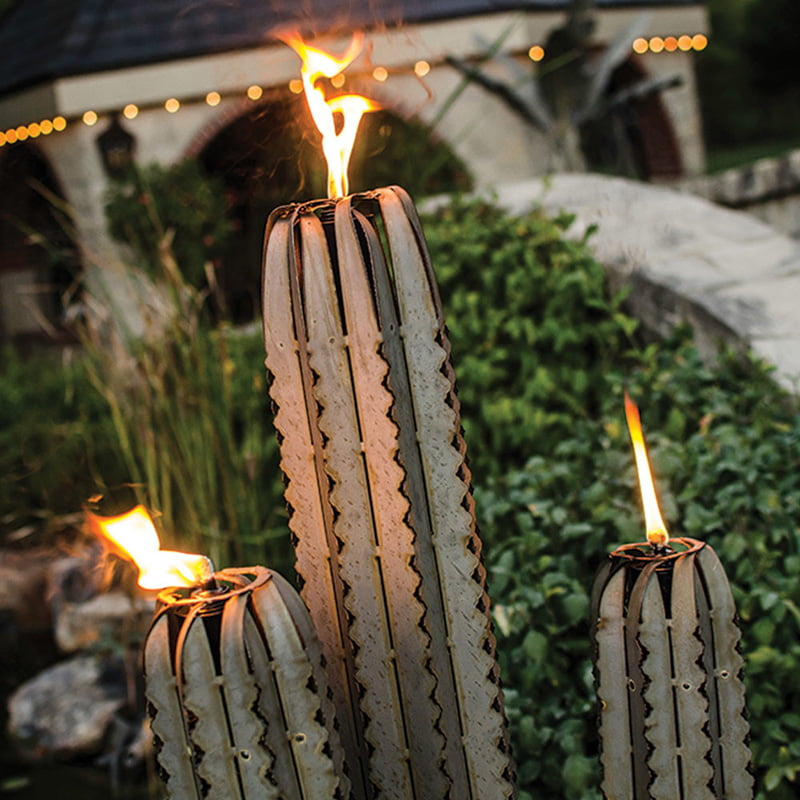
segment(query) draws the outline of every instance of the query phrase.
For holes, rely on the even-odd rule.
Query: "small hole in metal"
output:
[[[306,739],[306,735],[303,733],[299,733],[294,736],[295,741],[298,743],[304,743]]]
[[[684,682],[681,687],[686,691],[688,691],[692,689],[692,685],[688,682]]]
[[[730,672],[726,669],[724,669],[719,672],[721,678],[726,679],[730,676]]]
[[[636,690],[636,685],[633,679],[629,678],[627,681],[627,685],[628,689],[632,692]]]
[[[241,750],[239,754],[242,759],[245,760],[249,760],[251,756],[250,752],[247,750]]]

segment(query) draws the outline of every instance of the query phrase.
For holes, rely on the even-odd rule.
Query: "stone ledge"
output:
[[[800,375],[800,323],[795,309],[800,298],[800,243],[782,234],[748,214],[717,206],[710,202],[665,187],[591,174],[559,174],[552,177],[499,186],[496,191],[498,202],[512,213],[522,213],[537,204],[553,214],[564,209],[577,217],[568,235],[580,239],[592,224],[599,228],[589,241],[599,261],[608,267],[615,282],[633,284],[632,312],[662,334],[684,320],[694,326],[699,350],[709,356],[721,342],[737,348],[751,348],[755,354],[776,365],[776,379],[786,388],[797,392]]]

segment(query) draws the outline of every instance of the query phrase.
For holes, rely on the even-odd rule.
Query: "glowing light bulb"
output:
[[[218,105],[221,101],[221,95],[216,91],[211,91],[206,94],[205,101],[208,106],[214,107]]]
[[[127,119],[131,120],[136,118],[139,113],[139,109],[137,105],[132,103],[128,103],[123,109],[123,114]]]
[[[544,48],[539,45],[535,45],[530,48],[528,52],[528,56],[532,61],[537,62],[541,61],[545,57],[545,52]]]
[[[429,63],[425,60],[421,60],[416,62],[414,66],[414,70],[415,74],[419,77],[423,77],[427,75],[430,71],[431,67]]]
[[[86,110],[82,116],[82,119],[85,124],[90,127],[96,124],[98,120],[98,116],[97,113],[91,110]]]
[[[247,90],[247,96],[250,100],[255,101],[259,100],[263,94],[263,89],[259,86],[255,85],[251,85]]]
[[[636,39],[635,39],[632,45],[632,49],[638,54],[643,54],[647,52],[649,45],[647,39],[641,37]]]
[[[173,97],[166,100],[164,106],[165,110],[169,113],[173,114],[177,112],[180,108],[180,104],[179,100]]]

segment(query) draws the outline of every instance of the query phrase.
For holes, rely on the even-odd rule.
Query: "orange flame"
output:
[[[134,562],[139,569],[138,585],[146,589],[157,589],[176,586],[190,586],[207,581],[213,573],[213,566],[207,556],[161,550],[159,537],[151,517],[143,506],[139,505],[130,511],[116,517],[103,517],[89,513],[89,521],[94,530],[111,543],[118,552]]]
[[[644,511],[647,536],[648,542],[652,545],[662,547],[668,543],[669,536],[658,506],[653,479],[651,473],[638,408],[625,391],[625,410],[627,422],[633,447]]]
[[[301,74],[307,102],[313,119],[322,136],[322,146],[328,169],[328,196],[332,198],[343,197],[348,193],[348,167],[358,128],[363,114],[378,108],[378,104],[361,95],[345,94],[327,100],[321,87],[316,86],[316,82],[323,77],[330,79],[342,73],[360,53],[363,45],[363,34],[354,34],[345,54],[339,59],[326,52],[305,44],[298,33],[290,33],[280,38],[302,58]],[[343,122],[338,134],[336,128],[336,113],[342,114]]]

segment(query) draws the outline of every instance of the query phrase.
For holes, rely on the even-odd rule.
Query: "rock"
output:
[[[50,548],[38,547],[20,551],[0,550],[0,610],[12,616],[17,627],[24,631],[45,629],[50,623],[50,614],[47,597],[48,571],[51,566],[62,554]]]
[[[49,668],[18,688],[8,700],[8,732],[26,757],[34,759],[67,759],[85,755],[94,755],[102,750],[106,733],[114,716],[126,703],[124,672],[118,661],[104,661],[92,656],[80,655]]]
[[[133,599],[121,590],[113,590],[82,602],[60,601],[54,608],[54,632],[57,645],[64,652],[70,653],[88,648],[104,637],[119,643],[143,640],[153,616],[154,603],[143,598]]]

